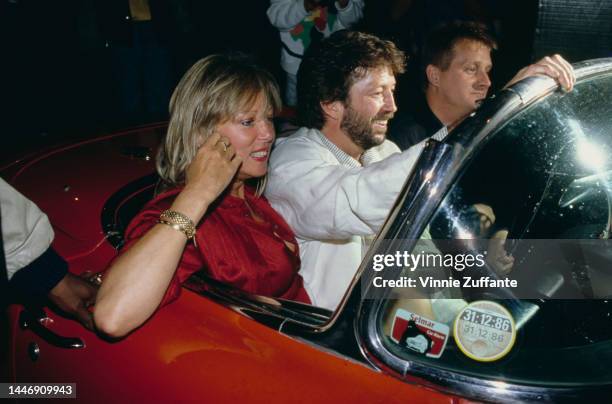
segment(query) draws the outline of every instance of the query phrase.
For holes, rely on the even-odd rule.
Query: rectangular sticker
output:
[[[398,309],[395,314],[392,327],[391,340],[408,349],[432,358],[438,358],[442,355],[448,339],[450,329],[448,325],[427,318],[403,309]]]

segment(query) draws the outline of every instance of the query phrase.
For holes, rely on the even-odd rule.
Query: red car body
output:
[[[358,361],[303,339],[290,336],[264,325],[245,314],[185,289],[177,301],[161,309],[139,329],[121,341],[110,342],[87,330],[78,324],[46,309],[48,317],[42,324],[59,336],[79,338],[85,346],[77,349],[58,348],[30,328],[21,327],[20,316],[25,309],[17,304],[10,307],[9,383],[76,383],[77,400],[84,402],[180,402],[184,401],[223,402],[352,402],[374,403],[413,402],[446,403],[457,402],[458,398],[432,390],[414,379],[409,383],[384,373],[364,361]],[[106,202],[119,188],[154,172],[153,153],[164,131],[164,125],[152,125],[40,153],[14,163],[2,171],[3,177],[40,207],[50,218],[56,234],[53,246],[68,262],[73,273],[103,271],[118,252],[110,243],[101,219]]]

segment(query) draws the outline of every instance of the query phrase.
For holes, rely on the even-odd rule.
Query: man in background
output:
[[[483,25],[475,22],[458,21],[440,27],[429,35],[423,50],[423,75],[424,91],[415,98],[407,108],[400,111],[390,126],[389,138],[404,150],[434,134],[443,127],[453,127],[476,109],[486,97],[491,86],[490,73],[492,68],[491,51],[497,49],[497,43],[488,33]],[[520,70],[505,86],[505,88],[527,77],[537,75],[544,75],[554,78],[566,90],[571,90],[574,83],[571,66],[559,54],[543,59]]]
[[[270,23],[279,30],[282,47],[281,54],[281,66],[286,74],[286,79],[284,97],[285,105],[295,106],[297,102],[296,86],[298,70],[305,51],[310,45],[338,30],[349,28],[363,17],[363,0],[340,0],[336,1],[322,0],[272,0],[267,12]]]

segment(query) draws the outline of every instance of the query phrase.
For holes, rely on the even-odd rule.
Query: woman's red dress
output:
[[[251,188],[245,188],[245,200],[227,194],[223,196],[212,205],[197,227],[196,234],[197,247],[192,243],[187,244],[175,274],[162,301],[162,305],[169,303],[179,296],[182,284],[195,272],[203,270],[211,277],[249,293],[310,303],[310,300],[303,286],[303,281],[298,272],[300,265],[298,246],[294,234],[280,215],[274,210],[263,196],[255,197]],[[125,251],[156,224],[162,211],[168,209],[181,189],[174,189],[161,194],[145,205],[143,209],[132,221],[126,231]],[[256,221],[250,212],[249,207],[264,221]],[[289,248],[287,244],[293,245],[293,250]]]

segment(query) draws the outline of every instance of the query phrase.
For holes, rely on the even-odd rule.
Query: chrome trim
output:
[[[396,217],[400,216],[404,218],[397,221],[387,222],[380,233],[385,235],[384,239],[405,240],[413,240],[407,247],[412,248],[421,232],[420,226],[409,226],[408,223],[427,223],[430,216],[441,201],[440,197],[430,198],[432,190],[448,188],[452,183],[452,177],[444,174],[456,170],[453,155],[457,155],[457,151],[449,145],[431,141],[425,148],[413,175],[405,186],[405,190],[399,201],[401,208],[395,210],[391,216]],[[369,323],[373,314],[378,314],[377,310],[368,309],[369,305],[381,306],[385,299],[369,300],[363,299],[356,321],[356,328],[361,331],[357,333],[358,342],[366,357],[371,357],[370,351],[377,352],[384,349],[380,336],[376,331],[376,323]],[[375,253],[384,253],[396,248],[397,243],[391,243],[381,250],[380,243],[376,243],[369,251],[360,269],[359,275],[366,277],[361,281],[370,283],[371,277],[375,275],[366,271]],[[407,371],[408,365],[402,360],[393,356],[387,356],[385,364],[402,375]],[[378,365],[378,358],[371,363]],[[362,321],[364,317],[368,317],[368,321]],[[389,294],[391,290],[386,290],[385,295]],[[362,328],[364,324],[368,325],[367,329]],[[354,283],[353,288],[358,287]]]
[[[55,333],[45,326],[45,321],[50,319],[42,308],[23,308],[19,315],[19,323],[22,330],[28,329],[49,344],[55,347],[65,349],[81,349],[85,348],[85,344],[82,339],[75,337],[65,337]]]
[[[322,308],[298,302],[278,298],[274,298],[250,294],[239,290],[222,282],[212,279],[202,272],[198,272],[189,278],[184,287],[198,294],[207,296],[219,302],[233,310],[251,318],[256,318],[279,330],[287,321],[306,328],[311,328],[318,324],[326,322],[331,314],[329,310]]]
[[[521,81],[490,98],[477,110],[452,131],[442,144],[430,143],[424,151],[415,169],[405,185],[395,207],[377,238],[391,240],[399,238],[414,240],[421,234],[429,219],[457,177],[471,160],[475,154],[488,140],[488,136],[526,106],[534,104],[557,90],[557,85],[551,78],[535,77]],[[418,362],[401,359],[385,348],[377,324],[385,299],[373,300],[361,300],[356,311],[355,332],[360,349],[374,367],[401,379],[415,378],[421,383],[434,389],[479,400],[511,402],[536,401],[557,401],[598,399],[609,397],[612,385],[586,387],[558,388],[529,386],[488,380],[438,368]],[[581,81],[601,73],[612,73],[612,58],[607,58],[582,62],[574,65],[577,81]],[[373,255],[381,246],[380,242],[374,242],[349,289],[350,294],[355,295],[361,292],[356,286],[358,279],[363,276],[365,281],[371,277],[365,270]],[[438,190],[433,198],[429,196],[433,188]],[[423,177],[427,172],[434,173],[433,177]],[[336,312],[330,322],[337,318]]]
[[[516,83],[504,91],[509,91],[513,92],[519,96],[523,105],[531,103],[556,90],[558,86],[554,79],[544,76],[535,76]],[[577,81],[582,80],[597,74],[608,71],[612,62],[612,58],[603,58],[597,59],[589,60],[573,64],[575,71]]]

